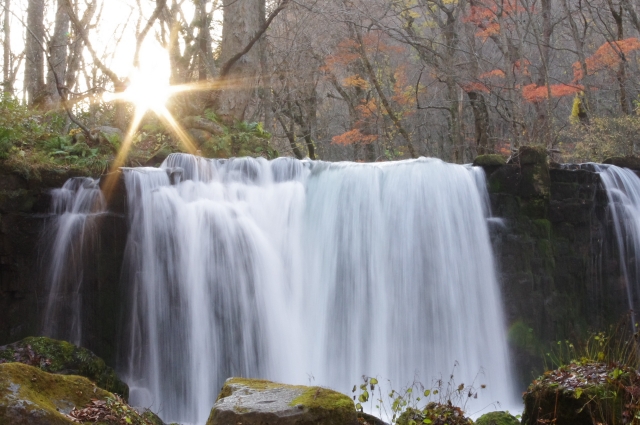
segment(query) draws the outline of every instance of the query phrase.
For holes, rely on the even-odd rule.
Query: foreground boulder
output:
[[[145,409],[139,411],[131,407],[120,397],[102,389],[85,377],[70,375],[63,375],[47,373],[38,368],[21,363],[14,362],[0,364],[0,425],[68,425],[82,423],[99,423],[103,425],[165,425],[157,415]]]
[[[105,400],[113,395],[97,387],[94,383],[83,377],[51,374],[44,372],[38,368],[19,363],[0,364],[0,425],[15,425],[65,425],[74,423],[72,419],[67,415],[75,409],[79,409],[90,403],[92,399]]]
[[[87,349],[66,342],[43,337],[29,337],[20,341],[0,347],[0,363],[13,362],[18,362],[37,367],[46,372],[58,374],[83,376],[95,382],[97,386],[107,391],[120,395],[124,400],[128,400],[129,390],[128,385],[119,379],[112,368],[108,367],[102,359]]]
[[[525,404],[522,420],[522,425],[537,425],[541,423],[555,423],[563,425],[614,424],[636,423],[640,416],[640,375],[634,368],[601,362],[587,362],[583,363],[574,363],[549,372],[533,382],[523,396]]]
[[[316,387],[295,386],[275,383],[268,381],[237,378],[230,378],[224,385],[207,421],[207,425],[235,425],[239,423],[243,425],[265,425],[269,424],[288,425],[313,425],[317,424],[330,425],[357,425],[357,415],[352,399],[345,395],[328,389]]]

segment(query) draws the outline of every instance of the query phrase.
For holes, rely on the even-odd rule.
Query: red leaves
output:
[[[548,99],[549,91],[546,86],[539,86],[535,84],[530,84],[522,87],[522,94],[524,99],[529,102],[535,103]],[[580,85],[554,84],[549,87],[552,97],[559,97],[576,94],[585,89]]]
[[[605,43],[598,48],[596,52],[585,60],[586,71],[589,76],[599,71],[607,68],[611,69],[617,66],[621,63],[623,56],[635,50],[640,50],[640,40],[636,38],[629,38],[623,40]],[[573,64],[574,76],[574,82],[578,81],[585,77],[583,68],[579,61]]]
[[[332,137],[332,143],[336,144],[345,145],[349,145],[358,143],[361,144],[368,144],[373,142],[378,139],[376,135],[366,135],[361,132],[360,129],[354,129],[342,134],[342,135]]]

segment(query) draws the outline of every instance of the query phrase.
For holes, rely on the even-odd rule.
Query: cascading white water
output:
[[[611,165],[599,165],[591,164],[600,174],[601,181],[606,191],[609,202],[608,209],[614,229],[619,257],[621,275],[625,280],[630,312],[637,309],[640,303],[640,178],[631,170]],[[631,314],[633,330],[635,332],[635,317]]]
[[[165,420],[204,424],[223,381],[230,376],[257,377],[292,383],[325,385],[347,393],[363,374],[391,380],[396,390],[412,382],[417,375],[427,387],[435,377],[447,379],[455,363],[455,382],[488,386],[467,407],[472,411],[498,401],[507,406],[518,405],[511,381],[501,305],[483,206],[484,191],[476,170],[431,159],[382,164],[303,162],[285,158],[268,162],[262,159],[209,160],[186,155],[171,155],[160,169],[142,168],[125,170],[131,224],[126,257],[132,304],[128,338],[130,350],[127,368],[133,404],[152,406]]]
[[[52,220],[46,230],[45,238],[51,245],[47,252],[50,257],[47,261],[47,288],[49,293],[44,317],[43,334],[50,337],[67,340],[77,345],[82,343],[82,288],[86,255],[90,254],[95,232],[95,217],[105,211],[106,205],[97,181],[90,178],[71,178],[59,189],[52,190]]]

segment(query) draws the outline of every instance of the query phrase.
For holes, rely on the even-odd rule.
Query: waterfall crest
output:
[[[165,420],[204,424],[223,381],[230,376],[258,377],[291,383],[325,385],[347,393],[363,374],[390,380],[397,390],[418,378],[428,387],[437,377],[447,379],[456,361],[455,382],[488,386],[468,408],[472,411],[497,401],[510,406],[516,404],[510,374],[501,303],[487,227],[485,193],[475,170],[429,158],[385,164],[325,163],[284,158],[272,161],[245,158],[218,161],[174,153],[158,168],[125,169],[130,218],[126,273],[131,289],[131,313],[126,324],[128,354],[126,366],[133,404],[153,406]]]

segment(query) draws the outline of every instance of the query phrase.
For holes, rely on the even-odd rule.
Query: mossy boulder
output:
[[[287,385],[263,380],[232,378],[226,381],[211,412],[207,425],[223,425],[241,423],[245,425],[257,425],[275,423],[279,425],[309,425],[321,423],[327,425],[357,425],[357,414],[352,400],[348,396],[325,388]]]
[[[65,425],[74,423],[66,414],[70,413],[74,408],[79,409],[90,403],[92,399],[104,400],[113,395],[97,386],[85,377],[60,375],[47,373],[38,368],[20,363],[5,363],[0,365],[0,425]]]
[[[549,160],[546,148],[543,146],[523,146],[518,149],[517,158],[521,166],[522,165],[539,164],[543,164],[548,165]]]
[[[640,375],[634,368],[600,362],[586,362],[567,365],[553,371],[549,371],[531,384],[523,396],[525,407],[522,418],[522,425],[536,425],[540,423],[555,423],[565,425],[632,423],[640,416]]]
[[[85,377],[96,383],[97,386],[105,390],[120,395],[123,399],[128,400],[129,390],[127,384],[120,380],[113,369],[107,366],[103,360],[87,349],[66,342],[43,337],[29,337],[20,341],[0,347],[0,363],[13,362],[18,362],[37,367],[46,372],[67,375],[77,375]]]
[[[640,170],[640,157],[628,156],[626,157],[614,157],[608,158],[603,161],[604,164],[609,164],[624,168],[628,168],[634,170]]]
[[[494,412],[490,412],[479,417],[476,421],[476,425],[520,425],[520,421],[515,417],[508,412],[500,411],[496,411]]]
[[[478,155],[473,162],[473,166],[489,167],[494,166],[501,166],[506,164],[506,160],[504,156],[497,154],[486,154],[484,155]]]

